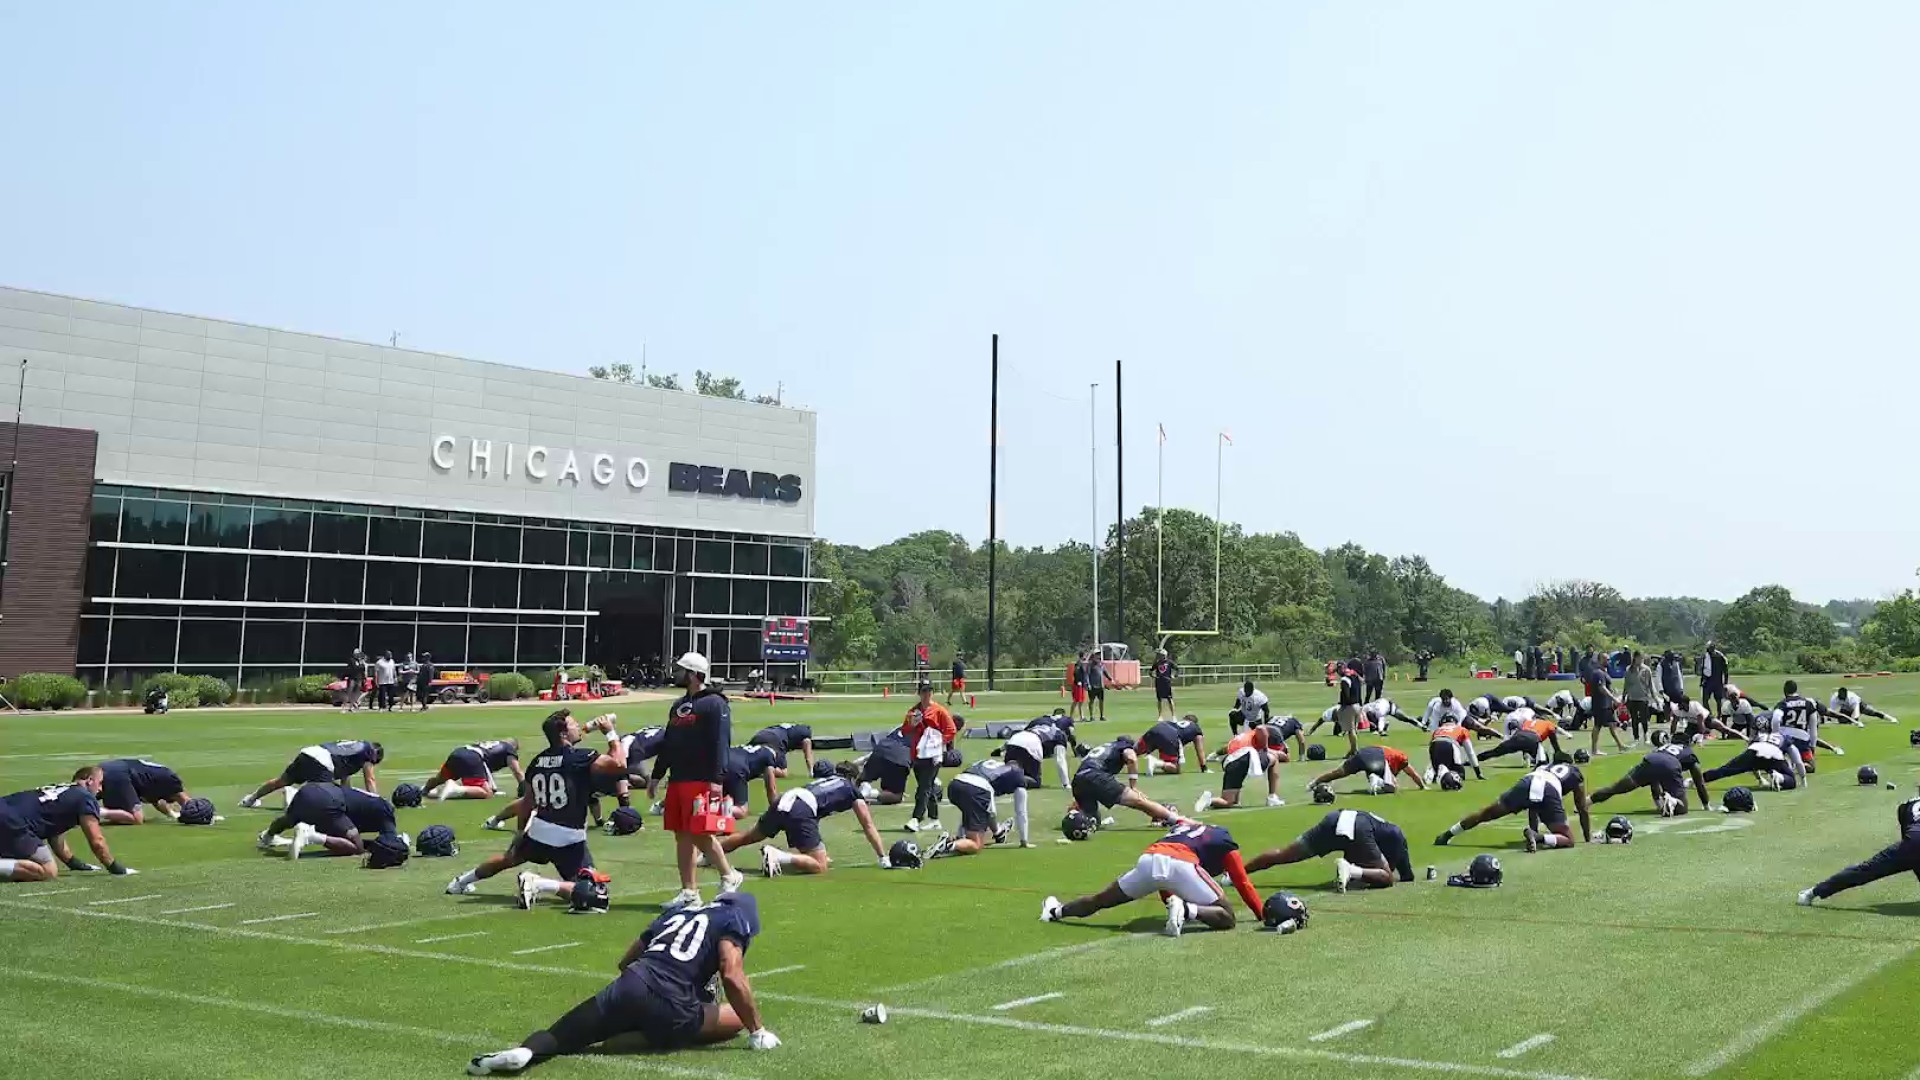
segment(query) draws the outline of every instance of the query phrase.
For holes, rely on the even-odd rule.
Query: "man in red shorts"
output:
[[[663,775],[668,779],[662,823],[675,837],[677,862],[682,888],[672,903],[702,903],[696,883],[696,853],[704,855],[706,864],[720,870],[723,894],[737,891],[745,876],[731,867],[718,839],[733,830],[733,818],[724,800],[722,781],[731,737],[730,705],[723,693],[705,686],[711,668],[706,656],[688,651],[675,665],[685,672],[687,691],[670,709],[664,742],[653,764],[648,795],[652,798]]]
[[[964,695],[966,690],[966,668],[962,655],[957,652],[952,663],[951,672],[950,688],[945,703],[948,707],[952,706],[955,694]]]

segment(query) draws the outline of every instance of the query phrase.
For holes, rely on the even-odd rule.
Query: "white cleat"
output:
[[[1367,782],[1368,788],[1370,794],[1378,794],[1381,792],[1383,785],[1382,779],[1377,775],[1369,774]]]
[[[1100,819],[1099,823],[1101,827],[1112,827],[1116,825],[1116,819],[1112,816],[1107,816]]]
[[[523,871],[518,874],[516,879],[517,895],[517,906],[522,910],[532,910],[537,899],[538,895],[536,883],[536,875],[531,872]]]
[[[240,799],[238,805],[243,808],[250,809],[255,809],[260,808],[261,804],[259,800],[250,795]]]
[[[683,889],[665,906],[669,909],[682,906],[699,906],[702,902],[701,895],[697,890],[689,889]]]
[[[904,831],[912,833],[916,833],[920,831],[921,827],[920,822],[916,819],[909,819],[903,827]]]
[[[224,815],[217,814],[212,817],[211,822],[213,824],[219,824],[224,823],[226,819]],[[179,816],[173,815],[171,819],[177,821]]]
[[[315,831],[312,826],[303,822],[296,824],[293,836],[288,851],[289,861],[296,861],[300,858],[305,847],[312,842],[315,836]]]
[[[1284,799],[1277,795],[1268,795],[1265,803],[1269,807],[1280,807],[1286,805]]]
[[[1043,900],[1041,918],[1042,922],[1052,922],[1059,921],[1063,905],[1055,896],[1048,896]]]
[[[1196,799],[1193,808],[1194,815],[1198,816],[1211,808],[1213,797],[1212,790],[1203,790]]]
[[[477,887],[474,883],[462,884],[460,878],[454,878],[445,889],[445,895],[472,895],[477,893]]]
[[[397,836],[403,846],[412,848],[412,839],[410,834],[404,833],[398,833]]]
[[[532,1051],[523,1047],[517,1047],[512,1049],[472,1058],[467,1068],[468,1075],[478,1076],[518,1074],[531,1064],[533,1055]]]
[[[257,849],[265,851],[269,851],[276,850],[278,837],[270,837],[267,831],[263,830],[257,837]]]
[[[1838,747],[1834,747],[1832,752],[1837,756],[1845,756],[1845,749]]]
[[[1817,898],[1812,888],[1809,888],[1799,893],[1796,901],[1799,906],[1813,906]]]
[[[1336,862],[1336,870],[1335,891],[1343,894],[1348,891],[1349,872],[1353,869],[1353,864],[1343,858],[1338,858]]]
[[[1169,898],[1167,902],[1168,915],[1163,931],[1164,935],[1170,937],[1179,937],[1187,920],[1188,914],[1186,901],[1177,896]]]
[[[777,877],[781,874],[782,866],[776,858],[773,848],[767,845],[763,845],[761,851],[761,865],[764,875],[769,878]]]
[[[483,829],[490,831],[508,831],[504,823],[496,819],[490,818],[483,823]]]
[[[860,798],[870,802],[877,799],[879,792],[876,786],[869,782],[864,782],[859,785],[858,792]]]
[[[703,851],[696,851],[695,864],[697,868],[705,868],[709,866],[709,862],[706,855]]]
[[[722,877],[721,895],[737,893],[744,883],[745,877],[743,873],[736,869]]]

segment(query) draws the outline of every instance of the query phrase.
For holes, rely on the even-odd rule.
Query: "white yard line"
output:
[[[1515,1058],[1554,1041],[1556,1037],[1550,1033],[1539,1033],[1498,1052],[1496,1056],[1503,1059],[1510,1059]]]
[[[1006,1011],[1017,1008],[1061,998],[1065,995],[1061,992],[1050,992],[1042,994],[1016,999],[991,1006],[990,1008],[995,1011]]]
[[[544,946],[534,947],[512,951],[511,955],[527,955],[573,948],[579,946],[583,942],[576,941]]]
[[[465,939],[481,936],[487,936],[488,932],[484,931],[477,931],[457,934],[434,936],[416,940],[413,944],[423,944]]]
[[[243,920],[238,924],[244,926],[289,921],[318,916],[319,912],[306,912]]]
[[[1205,1006],[1192,1006],[1174,1013],[1150,1019],[1144,1022],[1147,1027],[1160,1027],[1213,1011],[1211,1007]]]
[[[67,888],[41,891],[43,890],[22,891],[21,895],[29,896],[34,899],[85,892],[90,891],[90,887],[79,887],[77,888]]]
[[[1356,1019],[1310,1036],[1308,1042],[1321,1042],[1336,1038],[1370,1027],[1375,1021],[1371,1019]]]
[[[1061,957],[1103,948],[1137,939],[1148,939],[1147,935],[1113,934],[1095,941],[1078,943],[1014,957],[978,968],[949,972],[903,983],[877,988],[876,994],[895,994],[948,980],[1053,960]]]
[[[54,974],[12,967],[0,967],[0,973],[26,980],[81,987],[112,993],[254,1014],[318,1025],[397,1035],[459,1047],[470,1052],[504,1044],[501,1037],[484,1033],[460,1033],[282,1007],[246,1000],[219,997],[88,978],[67,973]],[[576,1056],[573,1060],[631,1070],[719,1080],[738,1080],[732,1074],[669,1065],[644,1058],[589,1054]]]
[[[458,920],[497,914],[517,910],[512,905],[502,904],[498,905],[488,905],[478,910],[458,910],[446,914],[425,916],[401,920],[333,929],[325,931],[328,935],[343,935],[368,932],[434,922]]]
[[[803,964],[796,964],[750,973],[750,977],[755,979],[804,970],[807,966]]]
[[[143,894],[135,896],[88,902],[88,906],[106,906],[130,903],[158,898],[161,894]]]
[[[224,909],[234,907],[234,903],[224,903],[198,906],[160,911],[160,915],[164,916]]]
[[[1686,1076],[1699,1077],[1714,1072],[1757,1048],[1806,1015],[1820,1008],[1833,999],[1849,991],[1887,966],[1908,956],[1920,943],[1909,943],[1870,962],[1865,967],[1807,995],[1786,1009],[1742,1031],[1713,1053],[1690,1064],[1684,1071]]]

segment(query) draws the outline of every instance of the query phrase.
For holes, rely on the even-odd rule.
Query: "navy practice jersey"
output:
[[[467,748],[476,752],[488,770],[497,771],[506,768],[509,761],[517,758],[517,748],[503,740],[490,740],[474,744]]]
[[[372,761],[375,751],[370,743],[357,740],[329,742],[319,745],[332,756],[334,779],[345,779],[360,771]]]
[[[1819,707],[1816,702],[1803,696],[1797,694],[1784,698],[1776,707],[1781,725],[1797,728],[1807,731],[1812,730],[1819,716]]]
[[[719,971],[719,942],[732,939],[744,953],[761,927],[755,897],[746,893],[720,895],[712,903],[678,906],[660,914],[639,937],[647,944],[638,961],[665,995],[674,1000],[711,1001],[707,988]]]
[[[665,740],[665,727],[654,726],[641,729],[622,737],[626,747],[626,759],[629,770],[638,772],[640,764],[658,755]]]
[[[391,803],[386,798],[357,789],[338,785],[308,785],[296,799],[305,802],[314,809],[345,814],[357,832],[369,835],[397,831],[395,811]]]
[[[670,782],[719,782],[725,767],[731,735],[731,714],[729,701],[718,691],[703,688],[700,692],[679,698],[670,709],[667,735],[652,773],[657,779],[664,772]]]
[[[1203,734],[1200,727],[1195,721],[1183,719],[1161,721],[1155,724],[1145,738],[1149,745],[1183,745],[1192,743]]]
[[[1920,844],[1920,797],[1901,803],[1896,809],[1896,820],[1903,839]]]
[[[1051,722],[1052,717],[1045,720],[1037,720],[1029,723],[1025,730],[1039,739],[1044,756],[1052,754],[1056,748],[1072,746],[1070,726],[1066,728]]]
[[[1270,745],[1276,745],[1303,732],[1303,725],[1298,718],[1289,713],[1272,719],[1265,725],[1268,729]]]
[[[749,741],[750,745],[761,745],[771,747],[783,755],[800,749],[803,742],[810,741],[813,735],[810,725],[791,723],[781,723],[762,728]]]
[[[769,768],[775,765],[779,755],[773,748],[766,746],[729,747],[724,768],[724,776],[733,780],[761,778]]]
[[[1038,787],[1038,780],[1029,776],[1021,767],[988,757],[964,770],[964,774],[970,774],[985,780],[992,788],[996,795],[1010,794],[1017,789]]]
[[[904,736],[897,729],[889,732],[875,743],[872,756],[883,763],[899,768],[909,768],[911,761],[911,750]]]
[[[526,770],[526,789],[532,804],[532,815],[526,835],[552,847],[584,841],[589,798],[592,794],[592,768],[599,755],[595,750],[580,747],[550,746],[537,755]]]
[[[1653,750],[1647,757],[1651,758],[1656,754],[1665,755],[1679,764],[1682,768],[1689,769],[1697,768],[1700,763],[1690,743],[1680,742],[1670,742]]]
[[[179,795],[181,787],[177,774],[165,765],[143,759],[119,759],[101,763],[101,767],[105,775],[104,786],[111,789],[123,775],[140,800],[150,801],[156,798],[172,798]]]
[[[1184,846],[1194,853],[1202,869],[1211,877],[1226,873],[1225,861],[1228,855],[1238,850],[1238,846],[1227,829],[1217,826],[1193,823],[1176,826],[1155,843]]]
[[[1126,764],[1126,753],[1132,750],[1134,745],[1132,741],[1122,737],[1090,750],[1079,767],[1080,771],[1093,770],[1117,775]]]
[[[4,804],[26,827],[43,840],[49,840],[76,827],[84,816],[99,819],[100,811],[96,796],[84,787],[76,784],[66,784],[28,790],[5,796]]]
[[[802,790],[812,793],[816,817],[824,818],[829,815],[850,810],[855,802],[861,801],[855,785],[844,778],[836,776],[809,782]]]

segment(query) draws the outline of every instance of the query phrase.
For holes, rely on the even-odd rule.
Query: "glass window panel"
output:
[[[81,628],[77,660],[80,665],[104,664],[107,659],[109,620],[101,617],[84,617],[81,621]]]
[[[121,531],[121,538],[123,542],[179,545],[185,542],[188,507],[184,503],[147,499],[129,499],[124,501]]]
[[[524,530],[522,555],[520,561],[539,565],[564,565],[566,560],[567,539],[564,530],[530,527]]]
[[[298,664],[301,657],[302,625],[299,621],[260,621],[251,619],[246,622],[242,660],[248,665],[263,664]]]
[[[178,620],[116,617],[113,621],[109,661],[114,665],[145,664],[171,666],[174,661]]]
[[[376,657],[389,652],[396,661],[403,660],[414,648],[415,623],[410,619],[397,619],[389,615],[378,621],[370,620],[363,624],[362,631],[363,646],[371,657]]]
[[[315,558],[310,560],[308,602],[315,604],[340,604],[359,605],[363,603],[364,563],[353,560]]]
[[[421,567],[421,605],[431,607],[469,607],[469,568],[464,566],[453,566],[428,564]]]
[[[732,584],[732,600],[730,611],[734,614],[762,615],[767,613],[768,582],[761,580],[751,580],[733,579]]]
[[[561,662],[562,650],[562,628],[558,625],[546,626],[522,626],[518,628],[518,640],[515,664],[522,669],[544,665],[556,665]]]
[[[637,535],[634,539],[634,550],[631,566],[633,570],[649,570],[655,568],[655,538],[648,535]]]
[[[588,533],[589,539],[589,565],[598,568],[605,568],[610,565],[611,533],[600,531]]]
[[[364,554],[367,550],[369,525],[367,517],[332,513],[313,514],[312,551],[352,554]],[[259,528],[256,523],[256,537]]]
[[[692,579],[681,577],[675,580],[675,611],[682,614],[692,611],[693,598]]]
[[[768,573],[769,557],[768,545],[758,543],[743,543],[734,544],[733,557],[733,572],[740,574],[749,574],[764,575]]]
[[[117,498],[103,498],[96,494],[91,505],[90,541],[95,543],[116,541],[119,537],[119,517],[121,506],[121,500]]]
[[[420,653],[431,653],[433,663],[443,670],[463,667],[466,662],[466,640],[467,628],[465,624],[443,624],[422,622],[418,627],[418,645]]]
[[[731,663],[758,665],[762,658],[761,650],[762,642],[761,631],[758,627],[747,628],[752,624],[740,624],[726,631],[729,641],[725,655]],[[716,631],[716,650],[718,653],[720,632]]]
[[[775,581],[769,583],[768,606],[760,613],[771,615],[799,615],[808,614],[805,610],[805,584],[800,582]]]
[[[715,578],[698,578],[693,580],[694,589],[691,612],[705,614],[725,613],[729,611],[729,583],[727,579]]]
[[[310,620],[305,624],[304,665],[311,671],[322,673],[344,673],[347,660],[352,650],[359,645],[359,625],[353,622]]]
[[[294,556],[251,556],[247,584],[247,599],[252,601],[271,602],[305,602],[306,585],[307,558]]]
[[[196,501],[192,506],[186,543],[196,546],[243,548],[247,547],[251,508],[245,505],[233,506],[222,504],[209,504]]]
[[[732,571],[732,544],[727,541],[702,540],[697,543],[695,551],[696,564],[695,569],[702,572],[725,573]]]
[[[426,558],[468,560],[473,557],[473,525],[465,523],[440,521],[427,521],[424,528],[422,553]]]
[[[565,627],[563,633],[564,637],[563,648],[564,662],[570,665],[584,663],[584,627],[580,625],[570,625]]]
[[[632,564],[633,538],[631,534],[625,533],[617,533],[612,536],[612,554],[609,566],[615,570],[628,570]]]
[[[582,610],[586,605],[588,586],[588,578],[586,574],[576,573],[567,573],[566,578],[566,588],[565,609],[571,611]]]
[[[520,571],[512,568],[477,567],[473,569],[471,600],[469,606],[477,608],[513,608],[518,606],[518,580]]]
[[[178,598],[182,565],[182,553],[175,551],[161,551],[130,549],[122,549],[119,555],[115,589],[117,596],[135,598]]]
[[[412,563],[371,562],[367,564],[366,601],[367,605],[384,605],[413,606],[418,604],[420,565]]]
[[[89,548],[85,558],[85,579],[84,588],[86,597],[104,597],[112,595],[116,551],[111,548]]]
[[[193,599],[239,600],[244,598],[247,567],[247,556],[236,554],[194,552],[187,554],[185,562],[185,597]]]
[[[694,569],[693,560],[694,541],[690,539],[677,539],[673,541],[674,561],[670,568],[678,572],[684,572]],[[664,557],[663,551],[656,553]]]
[[[500,668],[513,666],[516,628],[512,626],[501,626],[476,624],[470,627],[467,661],[469,665]]]
[[[260,507],[254,510],[252,545],[255,549],[294,551],[308,551],[314,516],[305,510]]]
[[[475,527],[474,537],[473,560],[492,562],[520,562],[520,529],[512,526],[496,525],[480,525]]]
[[[521,572],[520,597],[516,606],[527,609],[560,610],[565,607],[565,584],[566,572],[554,570],[526,570]]]
[[[805,576],[806,562],[806,550],[802,547],[792,545],[776,544],[771,546],[769,573],[776,576],[785,576],[796,577]]]
[[[588,537],[586,532],[581,530],[573,530],[568,533],[568,565],[582,566],[587,564]]]
[[[185,619],[180,623],[179,660],[180,665],[205,665],[220,666],[237,665],[240,660],[241,621],[237,619]]]
[[[422,522],[416,519],[394,518],[372,518],[370,522],[368,553],[393,556],[418,557],[421,550]]]

